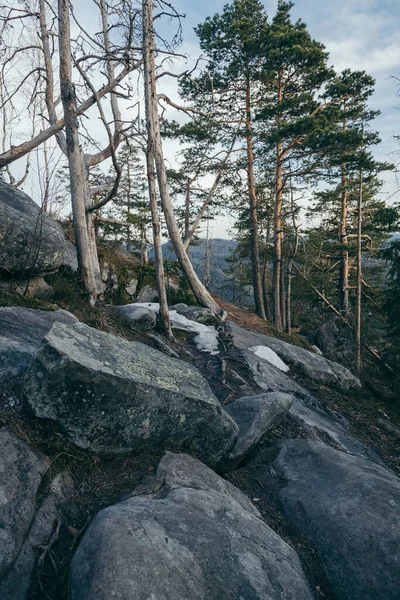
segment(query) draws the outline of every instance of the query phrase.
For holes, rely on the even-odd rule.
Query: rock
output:
[[[16,279],[25,280],[32,276],[40,276],[54,272],[61,266],[66,247],[63,230],[59,224],[42,211],[38,205],[22,191],[0,181],[0,277],[7,279]]]
[[[20,307],[0,307],[0,392],[11,380],[21,377],[44,337],[55,322],[73,323],[77,321],[75,316],[64,310],[48,311],[31,309]]]
[[[179,303],[170,307],[170,310],[174,310],[180,314],[183,314],[182,310],[183,311],[187,310],[189,307],[187,304],[183,303]]]
[[[169,455],[161,462],[158,472],[164,474],[166,485],[154,496],[134,497],[101,511],[90,525],[72,561],[69,594],[69,600],[107,600],[111,598],[133,598],[140,600],[168,598],[168,600],[220,600],[224,599],[269,600],[311,600],[312,596],[295,552],[262,521],[245,496],[196,461],[183,455]]]
[[[156,325],[156,313],[150,309],[132,304],[117,307],[117,312],[122,319],[128,323],[133,330],[146,331],[153,329]]]
[[[357,389],[361,387],[359,379],[352,374],[349,370],[341,365],[314,353],[281,340],[267,336],[263,334],[241,328],[230,322],[228,324],[228,330],[234,338],[234,342],[237,347],[244,349],[256,346],[265,346],[273,350],[283,360],[287,363],[292,364],[298,368],[308,377],[321,383],[329,385],[334,384],[341,390]]]
[[[153,341],[155,348],[160,351],[169,356],[174,358],[179,359],[179,354],[173,350],[170,346],[159,337],[153,334],[148,334],[148,338]]]
[[[131,342],[91,328],[81,323],[70,325],[56,323],[46,336],[43,344],[31,362],[24,381],[24,392],[27,403],[36,416],[56,421],[74,445],[97,452],[114,454],[126,452],[156,451],[166,449],[187,449],[210,465],[217,464],[236,442],[238,427],[224,411],[200,372],[189,364],[169,357],[143,344]]]
[[[260,358],[248,350],[246,343],[255,341],[251,336],[254,332],[248,331],[228,323],[228,328],[231,333],[233,345],[240,351],[241,359],[248,368],[253,376],[255,382],[264,392],[280,392],[293,395],[295,398],[289,413],[290,417],[301,427],[306,430],[311,438],[325,441],[327,435],[335,445],[349,452],[356,453],[378,461],[376,454],[370,449],[347,433],[346,428],[348,424],[346,418],[324,406],[304,388],[266,360]]]
[[[2,427],[0,431],[0,579],[5,575],[17,556],[28,532],[35,512],[36,497],[42,478],[48,467],[47,463],[32,452],[24,442],[10,433],[6,428]]]
[[[156,290],[149,285],[145,285],[139,292],[137,296],[135,301],[139,303],[150,303],[156,301],[158,298],[158,294]]]
[[[118,276],[115,269],[114,265],[110,265],[107,261],[104,261],[101,271],[101,279],[104,284],[105,290],[104,288],[105,293],[109,293],[116,292],[119,286]]]
[[[66,267],[70,268],[74,273],[78,271],[78,264],[77,253],[75,245],[68,240],[66,240],[66,245],[62,260],[61,266],[65,268]]]
[[[133,278],[131,279],[130,279],[128,283],[125,287],[125,290],[128,295],[132,297],[135,295],[137,288],[138,283],[138,279]]]
[[[219,320],[213,312],[212,310],[198,306],[188,306],[182,303],[176,305],[172,307],[172,309],[189,319],[202,324],[207,325],[215,325],[219,323]]]
[[[356,342],[354,332],[340,317],[333,317],[326,321],[315,333],[314,338],[317,345],[321,350],[325,356],[333,361],[337,361],[342,364],[347,365],[354,365],[356,361]]]
[[[240,464],[251,452],[268,432],[287,414],[293,403],[294,397],[291,395],[278,392],[273,392],[250,397],[239,398],[223,408],[229,414],[239,427],[239,434],[236,444],[223,464],[223,471],[232,470]]]
[[[36,572],[38,553],[38,547],[48,544],[55,530],[58,520],[63,524],[70,521],[73,510],[71,499],[74,492],[72,481],[67,473],[58,473],[51,483],[49,489],[42,502],[38,508],[28,534],[18,555],[11,569],[0,583],[0,598],[10,600],[27,600],[31,599],[30,590],[33,576],[37,577]]]
[[[18,285],[22,293],[29,297],[34,297],[45,300],[48,300],[52,298],[54,294],[54,289],[42,277],[28,281],[27,285],[23,284]]]
[[[280,494],[280,500],[286,516],[301,533],[310,539],[316,549],[334,591],[341,600],[398,600],[400,587],[400,479],[388,469],[362,457],[350,455],[332,448],[320,442],[305,440],[289,440],[279,444],[280,452],[274,463],[274,469],[286,482]]]

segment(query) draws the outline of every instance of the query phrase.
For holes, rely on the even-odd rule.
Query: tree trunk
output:
[[[246,90],[246,134],[247,166],[248,190],[249,197],[250,217],[250,232],[251,252],[252,278],[256,313],[262,318],[266,320],[262,291],[259,251],[258,229],[257,202],[254,175],[254,160],[253,143],[251,125],[251,106],[250,83],[247,79]]]
[[[345,165],[342,165],[341,169],[342,173],[341,207],[340,221],[339,226],[339,243],[343,246],[341,256],[342,254],[339,273],[339,291],[340,307],[341,311],[344,316],[348,315],[350,310],[349,303],[349,255],[347,247],[348,243],[347,225],[348,207],[348,186],[347,175]]]
[[[274,225],[274,262],[273,275],[274,323],[278,330],[282,331],[283,326],[281,308],[281,282],[282,260],[282,201],[283,191],[282,186],[283,182],[282,171],[282,166],[280,157],[281,151],[281,146],[278,141],[276,148],[276,167],[275,190]]]
[[[151,139],[149,138],[146,154],[147,174],[150,204],[152,219],[154,248],[155,258],[156,278],[160,309],[159,311],[162,325],[165,333],[169,339],[173,339],[168,307],[164,270],[160,229],[160,224],[159,217],[156,194],[154,164],[154,158],[151,145]]]
[[[271,310],[269,294],[268,276],[269,272],[269,264],[266,253],[265,254],[263,265],[262,285],[263,287],[263,298],[266,315],[266,319],[271,319]]]
[[[190,225],[190,190],[191,182],[190,178],[187,178],[186,185],[185,209],[185,215],[184,236],[185,241],[188,237]]]
[[[60,90],[64,113],[67,153],[69,166],[73,220],[78,261],[80,272],[85,288],[89,295],[91,305],[95,304],[97,297],[97,292],[86,218],[86,206],[90,200],[90,195],[83,153],[79,144],[77,108],[75,92],[72,82],[72,75],[70,37],[69,0],[58,0],[59,42],[60,66]]]
[[[358,203],[357,228],[357,287],[356,318],[356,373],[358,377],[360,374],[362,365],[361,358],[361,321],[362,315],[361,311],[362,289],[363,280],[362,275],[362,221],[363,199],[363,175],[362,168],[360,168],[359,192]]]
[[[152,0],[143,0],[143,55],[145,75],[146,115],[147,128],[154,152],[154,157],[156,168],[159,191],[163,210],[174,251],[181,266],[188,279],[193,292],[200,304],[212,310],[216,313],[220,311],[219,307],[200,280],[195,272],[184,247],[176,221],[168,188],[165,164],[163,154],[159,120],[155,73],[154,42],[154,33],[152,13],[153,9]]]

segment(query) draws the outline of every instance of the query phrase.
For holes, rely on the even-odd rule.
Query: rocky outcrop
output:
[[[45,337],[44,342],[30,364],[24,380],[24,394],[31,411],[38,417],[56,421],[73,444],[96,452],[114,454],[133,451],[154,451],[166,449],[187,449],[211,466],[217,464],[233,446],[237,437],[238,427],[222,408],[206,381],[194,367],[140,343],[134,343],[94,329],[80,323],[69,325],[56,323]]]
[[[145,307],[134,305],[136,304],[129,304],[127,305],[117,307],[117,313],[133,330],[146,331],[153,329],[156,325],[156,312]]]
[[[238,399],[226,406],[225,409],[239,427],[239,433],[237,441],[234,447],[224,461],[222,469],[226,471],[234,469],[237,466],[245,459],[271,429],[281,421],[288,412],[293,403],[294,397],[291,395],[278,392],[273,392],[250,397],[246,397]]]
[[[361,442],[348,434],[347,429],[348,422],[342,415],[327,408],[303,387],[267,360],[261,358],[247,349],[247,343],[253,343],[257,340],[261,341],[265,336],[233,325],[229,322],[228,326],[231,334],[234,347],[240,351],[241,359],[249,370],[258,388],[266,392],[280,392],[295,396],[289,412],[290,418],[306,431],[311,438],[324,441],[328,437],[334,445],[348,452],[359,454],[378,461],[376,454]],[[257,393],[257,387],[253,393]]]
[[[157,494],[135,497],[101,511],[89,527],[72,561],[69,594],[69,600],[108,600],[112,598],[134,598],[138,600],[167,597],[171,600],[220,600],[224,598],[256,600],[311,600],[312,596],[295,552],[259,518],[257,511],[246,497],[199,462],[184,455],[168,455],[159,465],[158,476],[164,482]]]
[[[303,372],[306,376],[323,384],[337,386],[340,390],[356,389],[360,388],[361,384],[358,378],[353,375],[348,369],[339,364],[327,359],[322,356],[280,340],[252,331],[241,328],[232,323],[227,323],[228,329],[232,336],[236,347],[247,350],[252,347],[259,346],[265,346],[275,352],[284,361],[288,364],[294,366]]]
[[[63,255],[61,267],[67,267],[71,269],[74,273],[78,271],[78,264],[77,253],[75,245],[68,240],[66,240],[66,245],[65,250]]]
[[[356,342],[353,329],[346,324],[340,317],[335,317],[326,321],[315,333],[314,338],[317,345],[327,358],[345,365],[354,365],[356,360]]]
[[[0,181],[0,277],[8,280],[13,279],[23,280],[55,272],[61,266],[66,249],[65,239],[61,226],[42,211],[38,205],[22,191]]]
[[[280,452],[274,463],[274,469],[286,482],[279,496],[284,512],[296,528],[310,539],[315,547],[334,591],[341,600],[394,600],[398,598],[400,587],[400,479],[388,469],[362,457],[350,455],[332,448],[320,442],[307,440],[288,440],[280,443]]]
[[[42,340],[55,322],[73,323],[77,321],[75,316],[64,310],[48,311],[31,309],[20,307],[1,307],[0,312],[0,392],[6,388],[11,382],[22,376],[32,357],[40,345]]]
[[[6,430],[3,426],[0,430],[0,579],[8,572],[19,553],[30,528],[35,512],[37,493],[43,477],[48,467],[47,463],[32,452],[25,443]]]

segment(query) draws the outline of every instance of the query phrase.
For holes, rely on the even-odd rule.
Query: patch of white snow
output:
[[[268,347],[259,345],[247,348],[251,351],[257,356],[267,361],[279,369],[284,372],[289,372],[289,366],[284,362],[280,358],[275,351]]]
[[[219,353],[218,346],[218,333],[214,326],[210,325],[209,326],[193,321],[178,313],[174,310],[170,310],[169,312],[172,328],[178,328],[197,333],[197,335],[192,339],[199,350],[215,355]],[[135,303],[136,306],[147,308],[155,312],[159,311],[159,303]]]

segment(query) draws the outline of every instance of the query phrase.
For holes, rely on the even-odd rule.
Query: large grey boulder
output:
[[[362,457],[350,455],[334,449],[320,442],[305,440],[291,440],[280,443],[280,452],[274,463],[274,469],[286,482],[280,494],[280,500],[286,515],[296,528],[310,539],[317,551],[334,591],[341,600],[394,600],[399,598],[400,582],[400,480],[395,474],[386,468]]]
[[[23,441],[12,434],[3,426],[0,430],[0,579],[5,575],[20,551],[34,516],[38,490],[48,466],[44,460],[36,456]]]
[[[284,418],[293,404],[294,396],[278,392],[272,392],[249,397],[239,398],[223,408],[225,409],[239,427],[239,433],[237,441],[234,447],[224,461],[223,466],[223,471],[232,470],[242,462],[254,449],[271,429]]]
[[[40,345],[42,340],[55,322],[73,323],[77,321],[75,316],[64,310],[49,311],[30,309],[22,307],[0,307],[0,392],[12,381],[22,376],[32,357]]]
[[[215,465],[231,449],[236,440],[238,427],[224,411],[200,372],[189,364],[170,357],[141,343],[134,343],[91,328],[81,323],[66,325],[57,322],[46,336],[43,344],[31,362],[24,380],[24,394],[29,407],[36,416],[56,421],[73,444],[96,452],[113,454],[134,451],[153,451],[165,449],[187,449],[208,464]]]
[[[63,230],[59,224],[43,212],[33,200],[23,192],[5,183],[0,181],[0,276],[9,279],[26,279],[32,275],[39,276],[54,272],[61,266],[66,249],[66,244]]]
[[[156,312],[145,307],[134,305],[136,304],[129,304],[127,305],[117,307],[117,313],[133,330],[146,331],[153,329],[156,325]]]
[[[233,338],[236,346],[246,350],[259,346],[264,346],[274,351],[283,361],[300,369],[306,376],[323,384],[334,385],[343,390],[356,389],[360,388],[361,384],[358,378],[351,373],[348,369],[337,363],[327,359],[317,354],[269,336],[242,328],[230,322],[227,327]]]
[[[219,478],[211,471],[189,457],[168,455],[160,464],[158,475],[164,477],[165,483],[158,493],[148,496],[134,497],[101,511],[90,525],[72,561],[69,591],[69,600],[108,600],[112,598],[143,600],[153,599],[184,600],[311,600],[312,596],[295,552],[259,518],[257,512],[243,494]]]

